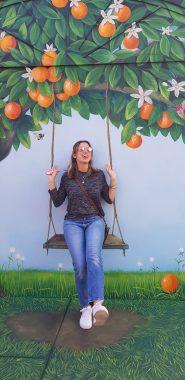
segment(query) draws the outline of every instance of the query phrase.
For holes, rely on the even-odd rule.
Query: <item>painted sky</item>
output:
[[[185,218],[184,197],[185,181],[184,172],[185,152],[184,145],[181,139],[174,143],[170,137],[143,137],[143,143],[141,147],[134,150],[122,145],[120,141],[120,130],[111,125],[111,136],[114,166],[117,176],[118,186],[116,200],[119,218],[125,241],[131,246],[124,257],[121,251],[113,251],[103,250],[104,270],[139,270],[137,262],[143,262],[143,269],[152,269],[152,264],[148,259],[154,256],[154,264],[158,266],[160,270],[176,270],[178,265],[175,261],[180,247],[185,247]],[[29,269],[58,269],[58,264],[63,263],[63,270],[73,270],[70,255],[68,251],[49,250],[48,256],[42,246],[47,237],[49,196],[48,191],[48,178],[44,173],[50,166],[51,123],[47,126],[43,126],[44,140],[38,141],[31,136],[31,150],[27,149],[21,146],[17,152],[13,149],[8,157],[0,163],[2,177],[0,192],[1,205],[0,222],[0,263],[7,265],[10,246],[16,248],[15,254],[19,253],[25,257],[24,268]],[[89,140],[94,148],[94,165],[104,170],[109,184],[109,177],[105,170],[105,166],[108,161],[108,149],[106,143],[106,135],[105,122],[99,117],[92,115],[89,121],[85,121],[74,110],[72,118],[63,117],[63,125],[57,125],[56,130],[55,162],[61,170],[56,180],[57,188],[63,171],[67,166],[70,158],[72,146],[76,141],[83,138]],[[57,232],[63,233],[63,220],[67,205],[67,199],[60,208],[53,207],[53,211]],[[102,200],[102,204],[109,224],[113,222],[113,207]],[[17,268],[16,262],[11,268]]]

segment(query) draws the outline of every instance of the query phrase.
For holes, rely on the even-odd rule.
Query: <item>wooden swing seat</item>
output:
[[[64,236],[64,234],[56,234],[46,241],[43,245],[43,248],[50,249],[68,249]],[[109,234],[102,248],[105,249],[122,249],[124,250],[129,248],[129,246],[119,238],[117,236],[110,234]]]

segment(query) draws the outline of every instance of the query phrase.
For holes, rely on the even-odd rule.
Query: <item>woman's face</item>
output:
[[[89,148],[92,149],[88,144],[89,143],[83,142],[81,142],[77,149],[76,154],[72,155],[76,158],[77,163],[89,163],[90,159],[91,161],[92,155],[92,151],[89,151]]]

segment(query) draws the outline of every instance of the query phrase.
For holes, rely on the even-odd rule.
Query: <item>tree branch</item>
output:
[[[121,87],[117,87],[115,88],[109,88],[110,91],[114,91],[125,94],[131,94],[135,92],[137,93],[138,91],[130,87],[126,87],[120,88]],[[162,102],[168,105],[174,106],[172,102],[171,101],[164,98],[162,96],[160,93],[152,93],[150,96],[151,98]],[[92,92],[93,88],[95,90],[106,90],[107,86],[106,88],[107,84],[106,83],[102,83],[102,84],[93,85],[93,87],[85,87],[84,84],[81,84],[81,90],[85,90],[89,91],[90,89]]]

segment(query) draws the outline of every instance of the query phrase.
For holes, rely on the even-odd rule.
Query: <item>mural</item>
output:
[[[41,124],[48,124],[49,120],[57,124],[62,124],[62,115],[72,116],[71,109],[78,111],[82,118],[88,120],[92,113],[105,119],[107,111],[114,127],[121,128],[120,142],[131,148],[138,148],[142,143],[142,136],[170,135],[175,142],[179,139],[185,144],[185,134],[184,123],[185,107],[184,94],[185,90],[184,45],[185,34],[183,10],[184,0],[175,3],[155,1],[151,3],[146,1],[98,0],[91,1],[69,0],[36,1],[3,1],[0,6],[0,117],[0,159],[3,160],[9,153],[12,146],[17,151],[21,143],[25,148],[31,148],[30,132],[33,132],[38,139],[43,137]],[[106,107],[105,96],[108,89],[108,110]]]
[[[185,133],[185,86],[184,43],[185,39],[184,16],[185,0],[162,1],[136,0],[5,0],[0,2],[0,147],[1,177],[6,179],[6,186],[1,186],[1,199],[5,200],[1,207],[1,238],[0,254],[9,262],[0,264],[0,379],[6,380],[53,379],[123,379],[185,379],[184,349],[185,249],[180,247],[175,260],[171,257],[175,249],[184,243],[184,181],[183,173]],[[98,141],[100,162],[104,161],[105,144],[100,141],[105,132],[100,129],[104,121],[111,121],[112,129],[121,134],[112,134],[116,146],[119,141],[127,149],[115,151],[116,161],[120,163],[119,212],[123,221],[127,219],[130,249],[128,259],[131,271],[125,271],[126,263],[119,261],[118,270],[114,271],[116,257],[112,256],[105,280],[105,300],[111,316],[103,327],[92,327],[91,331],[82,331],[79,326],[79,307],[73,272],[68,270],[68,256],[42,255],[43,236],[47,197],[47,192],[42,175],[46,166],[48,146],[47,138],[34,147],[32,135],[38,140],[44,139],[46,126],[65,125],[57,130],[59,143],[65,140],[66,145],[60,153],[62,165],[66,161],[68,146],[88,124],[90,137],[95,135],[94,142]],[[67,118],[73,117],[75,109],[75,136]],[[154,151],[149,155],[153,138],[158,139]],[[171,145],[164,144],[159,137],[170,138]],[[10,242],[10,250],[7,258],[6,251]],[[94,131],[94,122],[98,124],[98,130]],[[161,264],[165,265],[165,272],[161,271]],[[168,264],[174,273],[168,273]],[[138,271],[133,271],[137,263]],[[60,223],[62,214],[58,214]]]

